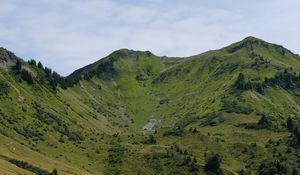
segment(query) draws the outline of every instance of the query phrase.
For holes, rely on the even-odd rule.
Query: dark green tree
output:
[[[31,74],[31,73],[26,70],[23,69],[21,72],[21,78],[29,84],[33,84],[34,82],[33,78]]]
[[[142,142],[145,144],[156,144],[156,140],[153,135],[149,135],[148,139],[147,139],[144,141]]]
[[[6,83],[4,81],[0,81],[0,96],[7,96],[9,94],[10,90],[10,86]]]
[[[258,125],[262,126],[263,128],[267,128],[271,127],[271,123],[267,116],[265,115],[263,115],[260,120],[259,119]]]
[[[214,154],[206,158],[205,169],[205,171],[214,173],[214,174],[218,175],[222,175],[223,173],[220,167],[221,163],[221,159],[219,155],[218,154]]]
[[[43,69],[43,66],[41,62],[38,62],[37,66],[39,67],[37,68]]]
[[[57,87],[57,83],[54,79],[50,79],[50,85],[53,90],[54,90],[58,89],[55,87]]]
[[[293,133],[296,127],[295,121],[291,118],[289,117],[287,120],[287,127],[290,132]]]
[[[28,61],[29,64],[33,66],[36,66],[36,61],[33,59],[32,59]]]
[[[297,144],[300,145],[300,131],[298,127],[296,129],[295,127],[294,133],[296,140]]]
[[[52,172],[52,175],[58,175],[58,173],[57,169],[54,168]]]
[[[238,89],[242,90],[245,89],[245,77],[243,73],[239,73],[237,80],[235,82],[234,86]]]
[[[277,160],[264,160],[260,166],[259,165],[257,174],[260,175],[282,175],[291,174],[291,169],[289,165]]]
[[[17,60],[16,64],[14,68],[17,72],[20,72],[22,68],[22,64],[20,60]]]
[[[246,171],[243,169],[239,172],[239,175],[247,175]]]
[[[46,76],[48,79],[52,77],[52,70],[50,68],[46,67],[45,66],[44,71],[46,74]]]

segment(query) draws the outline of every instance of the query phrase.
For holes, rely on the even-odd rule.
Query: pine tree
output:
[[[213,173],[219,175],[223,174],[223,173],[220,167],[221,163],[221,159],[219,155],[217,154],[215,154],[211,156],[206,159],[205,167],[204,167],[206,171],[211,172],[215,172]]]
[[[29,64],[33,66],[36,66],[36,61],[33,59],[32,59],[28,61]]]
[[[238,76],[237,80],[235,82],[235,86],[236,88],[241,90],[245,89],[245,84],[244,80],[245,82],[245,77],[243,73],[240,73]]]
[[[46,72],[46,77],[49,78],[53,77],[52,76],[52,70],[50,68],[46,67],[44,69],[45,74]]]
[[[17,72],[20,72],[22,68],[22,64],[20,60],[17,60],[16,64],[14,68]]]
[[[264,127],[265,128],[269,128],[271,126],[271,122],[269,120],[266,115],[263,115],[259,121],[258,124]]]
[[[54,168],[52,174],[53,175],[58,175],[58,173],[57,169]]]
[[[293,133],[295,129],[296,125],[293,119],[289,117],[287,120],[287,127],[290,132]]]
[[[37,66],[39,67],[37,68],[43,69],[43,66],[41,62],[38,62]]]
[[[300,145],[300,131],[298,127],[296,129],[295,127],[294,133],[296,140],[297,144]]]
[[[50,81],[50,85],[53,90],[56,90],[57,84],[54,80],[55,79],[51,79]]]

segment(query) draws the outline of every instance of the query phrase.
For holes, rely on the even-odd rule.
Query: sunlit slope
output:
[[[11,159],[28,162],[30,165],[39,167],[50,172],[55,168],[62,174],[126,174],[210,174],[205,169],[209,155],[218,154],[221,158],[221,170],[226,174],[237,174],[243,172],[247,174],[260,174],[259,172],[271,172],[275,167],[279,174],[291,174],[299,168],[299,149],[295,142],[296,136],[287,129],[287,121],[289,117],[299,125],[300,69],[300,57],[281,46],[252,37],[248,38],[221,49],[209,51],[198,55],[183,58],[163,57],[157,56],[148,51],[144,52],[125,49],[118,50],[94,63],[81,68],[65,78],[59,77],[58,85],[53,82],[57,76],[53,73],[49,75],[49,70],[35,64],[27,63],[5,49],[0,50],[1,69],[0,76],[0,113],[0,146],[0,173],[21,174],[29,174],[33,172],[13,164]],[[33,82],[26,76],[21,70],[27,70],[33,78]],[[22,64],[20,69],[17,65],[18,59]],[[275,162],[283,162],[283,165]]]
[[[74,78],[82,77],[79,85],[74,87],[78,92],[83,90],[91,93],[87,96],[86,102],[90,101],[90,97],[97,98],[95,101],[100,102],[99,107],[108,106],[110,112],[113,112],[116,119],[125,119],[115,123],[137,130],[141,130],[145,123],[152,118],[159,119],[164,123],[168,121],[172,122],[176,118],[191,114],[198,115],[214,112],[222,110],[225,102],[229,100],[240,102],[240,98],[248,99],[241,102],[259,112],[273,111],[274,107],[279,112],[289,112],[298,113],[297,104],[298,98],[292,95],[292,91],[287,91],[278,87],[266,87],[264,90],[266,94],[261,94],[255,91],[244,91],[239,94],[239,100],[233,90],[233,86],[239,74],[243,73],[247,80],[255,82],[262,82],[267,78],[273,78],[277,73],[281,73],[286,70],[293,74],[299,72],[299,56],[292,53],[281,46],[271,44],[253,37],[248,37],[242,41],[219,50],[209,51],[205,53],[187,58],[183,58],[179,61],[175,58],[158,57],[148,52],[131,51],[125,49],[117,51],[95,63],[74,72],[69,78]],[[166,59],[170,60],[174,59],[174,64],[170,65],[166,64]],[[294,111],[286,110],[287,103]],[[267,95],[274,92],[277,93],[274,95]],[[108,71],[102,72],[103,67]],[[91,106],[97,106],[91,102]]]

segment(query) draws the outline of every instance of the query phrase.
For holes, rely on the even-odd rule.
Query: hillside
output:
[[[118,50],[96,62],[75,71],[67,77],[62,77],[55,72],[32,60],[26,62],[4,48],[0,48],[0,174],[56,174],[56,170],[60,174],[237,174],[299,174],[300,164],[300,119],[299,115],[300,89],[300,56],[279,45],[274,44],[252,37],[248,37],[243,40],[221,49],[209,51],[198,55],[183,58],[175,57],[160,57],[148,51],[144,52],[125,49]]]

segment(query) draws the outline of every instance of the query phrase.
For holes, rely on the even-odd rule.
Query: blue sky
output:
[[[149,50],[157,55],[178,56],[188,56],[196,54],[212,49],[217,49],[252,35],[270,42],[281,44],[296,53],[300,53],[300,0],[294,0],[176,0],[54,0],[0,0],[0,46],[8,49],[24,59],[35,59],[63,75],[67,75],[76,69],[93,62],[120,48],[127,48],[137,50]]]

